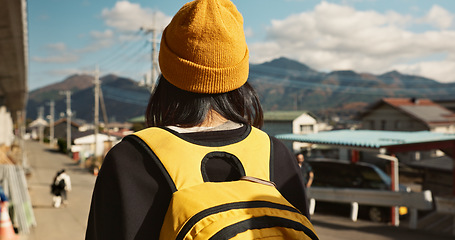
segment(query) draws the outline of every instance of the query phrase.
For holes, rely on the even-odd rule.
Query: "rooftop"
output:
[[[375,104],[362,114],[363,117],[367,115],[382,104],[386,104],[394,108],[415,119],[417,119],[429,125],[440,124],[450,124],[455,123],[455,113],[444,107],[428,99],[402,98],[383,98]]]
[[[438,133],[427,131],[408,132],[390,131],[368,130],[338,130],[334,131],[320,132],[318,133],[301,135],[299,134],[281,134],[276,136],[278,139],[311,143],[333,145],[339,145],[352,147],[375,148],[381,148],[391,146],[422,143],[426,143],[444,141],[455,141],[455,134],[450,134]]]
[[[305,113],[306,113],[310,114],[306,111],[266,111],[268,112],[264,112],[264,121],[292,121],[299,117],[300,116]]]

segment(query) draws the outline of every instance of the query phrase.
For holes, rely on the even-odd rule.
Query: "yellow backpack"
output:
[[[223,144],[213,144],[213,146],[204,146],[189,142],[177,136],[167,129],[159,128],[150,128],[134,133],[149,146],[152,151],[153,158],[158,159],[163,172],[173,190],[173,195],[162,226],[160,234],[160,240],[181,239],[193,240],[220,239],[285,239],[314,240],[318,238],[310,221],[287,201],[278,191],[270,180],[270,167],[271,141],[266,133],[253,127],[249,133],[242,141]],[[205,165],[212,157],[225,158],[238,169],[243,177],[239,180],[224,182],[209,182],[205,170]]]

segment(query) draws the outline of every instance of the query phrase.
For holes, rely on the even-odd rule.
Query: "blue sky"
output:
[[[397,70],[403,73],[423,76],[442,82],[455,82],[455,0],[328,0],[324,1],[310,0],[232,0],[244,17],[244,26],[252,63],[260,63],[280,57],[287,57],[301,62],[319,71],[348,70],[380,74],[393,70]],[[171,18],[186,1],[176,0],[163,1],[141,0],[122,1],[108,0],[42,0],[28,2],[29,60],[29,89],[31,90],[53,83],[61,81],[72,74],[79,73],[92,74],[98,64],[102,75],[112,73],[139,81],[151,70],[150,54],[151,50],[150,35],[139,29],[154,26],[161,30],[169,22]]]

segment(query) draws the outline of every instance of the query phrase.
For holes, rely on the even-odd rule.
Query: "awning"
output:
[[[332,145],[342,147],[354,148],[377,149],[385,148],[391,152],[395,152],[414,151],[434,149],[444,149],[453,159],[454,155],[455,139],[455,134],[440,133],[427,131],[408,132],[394,131],[366,130],[337,130],[308,134],[282,134],[275,136],[279,139],[283,140],[303,142],[317,144]]]

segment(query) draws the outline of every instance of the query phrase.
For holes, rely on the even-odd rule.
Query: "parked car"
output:
[[[309,159],[308,162],[314,170],[314,178],[312,186],[317,187],[344,188],[387,190],[391,190],[391,179],[386,173],[376,166],[372,164],[359,162],[357,163],[352,163],[338,160],[328,159]],[[359,210],[359,216],[365,216],[375,222],[384,222],[390,219],[390,207],[374,206],[368,206],[360,205]],[[404,207],[400,207],[400,215],[405,215],[408,210]],[[400,185],[400,191],[410,191],[407,187]]]

